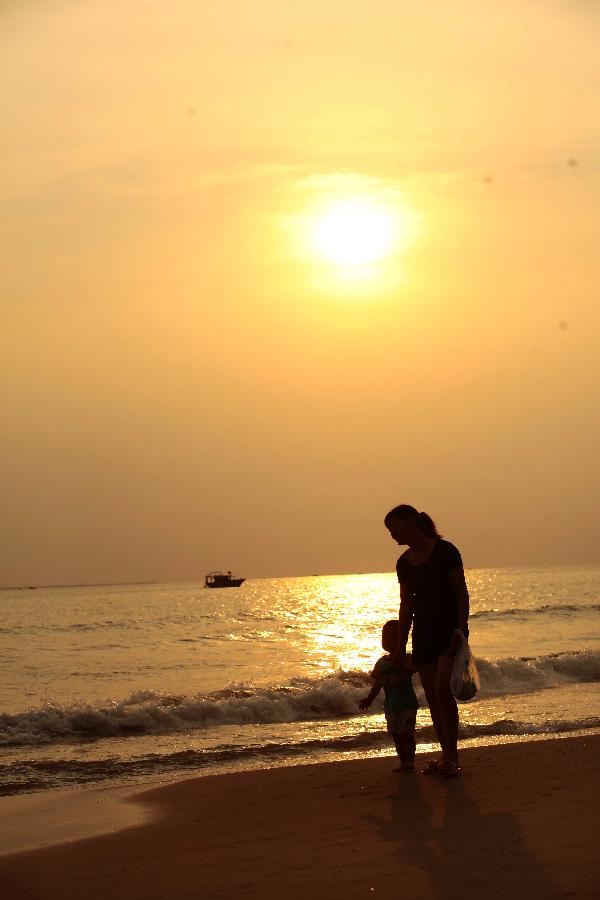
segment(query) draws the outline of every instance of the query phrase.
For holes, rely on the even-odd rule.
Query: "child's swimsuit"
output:
[[[393,683],[383,683],[385,697],[384,706],[388,732],[395,733],[414,730],[417,709],[419,705],[412,683],[412,675],[400,681]],[[385,679],[387,676],[403,672],[405,668],[392,664],[389,654],[378,659],[372,673],[372,678]]]

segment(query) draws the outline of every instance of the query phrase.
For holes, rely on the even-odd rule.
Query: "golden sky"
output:
[[[250,576],[391,569],[396,555],[381,523],[387,508],[405,501],[429,512],[471,565],[598,563],[600,246],[600,7],[590,0],[461,0],[418,4],[395,0],[220,1],[40,0],[0,8],[0,101],[2,129],[0,281],[4,584],[194,578],[221,566]]]

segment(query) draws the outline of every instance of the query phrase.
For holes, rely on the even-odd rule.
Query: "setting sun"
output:
[[[345,266],[360,266],[369,264],[386,256],[392,249],[397,229],[393,214],[362,198],[335,202],[318,220],[314,228],[314,245],[319,254],[334,263]]]

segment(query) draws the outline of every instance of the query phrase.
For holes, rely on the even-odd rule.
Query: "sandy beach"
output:
[[[471,749],[463,752],[463,777],[451,780],[393,773],[394,757],[333,763],[197,778],[135,795],[148,817],[145,823],[97,836],[0,858],[0,875],[7,897],[24,900],[84,897],[88,900],[252,896],[268,898],[406,897],[411,898],[456,897],[479,891],[490,897],[593,897],[599,890],[597,779],[600,735]]]

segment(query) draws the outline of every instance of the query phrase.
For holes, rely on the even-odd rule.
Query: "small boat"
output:
[[[229,571],[225,573],[218,571],[208,573],[205,577],[205,587],[214,588],[238,587],[247,579],[236,577]]]

